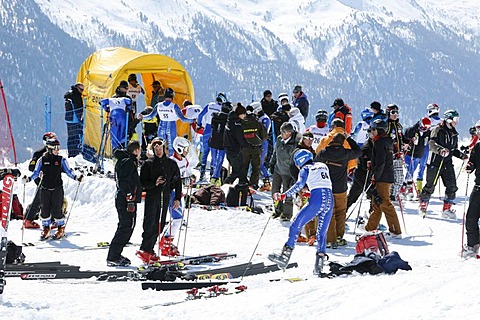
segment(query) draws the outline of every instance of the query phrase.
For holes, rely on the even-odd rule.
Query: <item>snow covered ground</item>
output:
[[[396,319],[475,319],[480,309],[478,298],[480,291],[476,278],[479,273],[479,261],[474,259],[464,260],[458,256],[461,248],[462,224],[467,178],[467,174],[463,171],[458,179],[459,185],[455,207],[459,219],[452,221],[441,218],[441,205],[437,187],[425,221],[417,213],[417,203],[405,203],[405,225],[403,238],[389,242],[390,249],[398,252],[413,267],[412,271],[400,271],[393,275],[354,275],[329,279],[316,278],[312,276],[315,248],[300,244],[294,251],[291,262],[298,262],[299,268],[263,275],[245,277],[242,283],[249,289],[242,294],[192,301],[167,307],[154,305],[186,298],[185,291],[171,292],[143,291],[139,282],[98,282],[94,280],[55,280],[23,281],[18,278],[8,278],[0,309],[0,319],[167,319],[373,319],[377,318]],[[107,178],[86,177],[82,183],[67,226],[68,237],[59,242],[53,241],[34,247],[24,247],[27,262],[56,261],[81,266],[82,270],[115,270],[106,266],[107,249],[81,250],[102,241],[111,241],[118,220],[114,204],[115,182]],[[248,261],[269,218],[269,214],[259,215],[237,210],[203,211],[199,209],[191,209],[185,253],[191,255],[225,251],[238,254],[237,258],[210,265],[224,266]],[[287,238],[288,225],[271,219],[252,261],[270,263],[266,257],[269,253],[280,250]],[[348,247],[328,251],[331,261],[350,262],[355,254],[352,218],[348,223],[350,229],[346,235]],[[22,242],[21,221],[12,221],[9,228],[9,238],[18,244]],[[64,176],[65,193],[71,206],[78,183]],[[136,227],[131,241],[136,244],[141,242],[143,207],[141,203]],[[23,242],[38,242],[39,230],[25,230]],[[134,254],[138,247],[127,247],[123,253],[133,261],[133,270],[140,262]],[[304,282],[268,281],[282,276],[309,278]],[[34,183],[26,185],[26,202],[30,203],[35,191]],[[23,184],[17,183],[14,188],[23,202]],[[268,194],[257,194],[260,203],[267,203]],[[19,166],[23,173],[27,172],[26,163]],[[473,186],[472,176],[469,185],[469,194]],[[456,162],[456,172],[460,167],[462,162]],[[363,201],[362,212],[368,208]]]

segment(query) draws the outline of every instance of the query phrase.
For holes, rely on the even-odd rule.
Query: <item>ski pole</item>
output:
[[[353,233],[354,234],[356,233],[356,229],[358,222],[359,217],[361,210],[361,208],[363,200],[364,193],[365,193],[368,188],[369,189],[372,185],[372,183],[371,182],[367,189],[366,187],[366,185],[369,177],[368,176],[369,170],[367,170],[367,173],[364,186],[364,190],[363,190],[361,195],[360,202],[358,210],[354,228]]]
[[[465,228],[466,210],[466,206],[468,194],[468,192],[469,178],[470,174],[467,174],[466,190],[465,194],[464,207],[463,213],[462,228],[462,243],[461,252],[461,256],[463,259],[464,242]]]
[[[371,170],[367,169],[366,176],[365,175],[365,180],[362,191],[361,196],[363,196],[363,191],[365,191],[366,185],[368,180],[369,172]],[[357,207],[358,206],[358,202],[357,202],[354,207],[351,211],[349,215],[347,216],[346,221],[348,220],[353,213]],[[361,201],[360,202],[361,204]]]
[[[189,185],[188,184],[187,189],[185,197],[187,200],[186,199],[184,205],[182,208],[182,215],[179,232],[178,231],[177,243],[176,245],[178,249],[180,243],[181,233],[182,228],[180,227],[183,225],[185,213],[186,206],[188,205],[188,199],[190,191],[191,186],[190,185],[191,184],[189,181]]]
[[[271,220],[271,215],[269,215],[269,216],[258,241],[247,264],[247,265],[241,278],[240,281],[242,281],[248,270],[250,266],[252,260],[255,254],[261,240],[268,225],[270,220]]]
[[[190,187],[190,192],[188,200],[188,208],[187,212],[186,221],[185,231],[183,247],[182,252],[182,256],[185,256],[185,252],[187,235],[188,228],[189,222],[189,217],[191,206],[191,196],[193,187],[191,185]]]
[[[399,207],[400,209],[403,222],[405,233],[407,233],[407,232],[404,216],[402,201],[399,194],[398,193],[397,198],[399,203]]]
[[[72,202],[72,204],[65,220],[65,230],[67,225],[69,218],[73,209],[75,202],[77,198],[81,182],[79,180],[75,193],[74,198]]]

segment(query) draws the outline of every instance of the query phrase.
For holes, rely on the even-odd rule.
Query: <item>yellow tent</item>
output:
[[[86,105],[84,139],[84,150],[90,150],[89,153],[98,153],[101,142],[104,117],[99,103],[101,99],[111,97],[114,93],[121,80],[127,80],[129,74],[140,74],[144,85],[146,105],[150,105],[152,88],[151,84],[155,80],[159,81],[163,88],[171,87],[175,92],[174,102],[180,106],[186,98],[194,104],[194,89],[190,77],[182,65],[173,59],[163,55],[140,52],[120,47],[100,49],[88,57],[81,66],[77,78],[77,82],[81,82],[85,85]],[[177,135],[185,135],[190,133],[188,124],[178,121],[177,126]],[[105,155],[111,155],[110,142],[105,147]]]

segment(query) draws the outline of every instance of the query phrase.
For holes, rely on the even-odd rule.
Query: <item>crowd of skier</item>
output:
[[[347,212],[364,194],[371,200],[368,221],[361,223],[364,217],[358,217],[358,228],[367,231],[377,230],[383,213],[388,225],[387,237],[401,238],[402,232],[396,207],[402,210],[402,201],[419,201],[419,214],[426,216],[429,201],[440,178],[445,186],[442,215],[446,219],[457,219],[453,206],[458,188],[452,157],[464,159],[466,173],[476,173],[475,185],[466,217],[467,254],[479,254],[479,200],[480,194],[479,152],[480,120],[470,129],[471,143],[467,146],[459,146],[457,127],[460,115],[454,110],[441,111],[436,103],[426,106],[426,114],[410,126],[402,126],[399,106],[390,103],[385,109],[376,101],[360,111],[361,121],[353,125],[353,109],[341,98],[335,99],[330,110],[320,109],[315,111],[315,124],[307,127],[305,123],[310,111],[308,99],[301,86],[294,86],[291,99],[287,93],[280,93],[275,101],[271,90],[264,90],[262,100],[245,104],[230,102],[225,93],[219,93],[213,101],[201,107],[187,100],[180,106],[173,102],[176,93],[170,88],[162,88],[160,81],[153,81],[151,104],[141,111],[137,110],[137,99],[144,91],[133,74],[119,84],[113,97],[102,99],[99,104],[109,115],[108,130],[116,163],[115,170],[117,189],[115,200],[119,221],[106,261],[109,266],[127,266],[132,262],[120,254],[129,241],[135,226],[137,206],[144,192],[145,209],[143,223],[142,243],[137,255],[145,264],[160,260],[154,249],[158,237],[162,255],[175,256],[180,254],[175,243],[182,222],[185,190],[191,190],[192,186],[234,184],[247,192],[269,192],[275,205],[272,217],[285,221],[292,221],[295,204],[299,210],[290,227],[289,237],[280,254],[273,254],[268,257],[283,267],[287,264],[296,242],[306,242],[310,245],[317,244],[315,272],[321,274],[327,248],[335,249],[348,243],[344,238]],[[49,239],[53,221],[57,229],[53,239],[64,237],[65,210],[61,172],[81,183],[83,176],[74,174],[64,158],[58,155],[59,141],[54,133],[48,132],[43,137],[45,146],[34,154],[30,167],[32,174],[24,177],[24,182],[35,181],[39,191],[28,209],[24,224],[25,228],[40,228],[34,221],[36,213],[41,210],[42,239]],[[76,156],[81,148],[78,129],[83,126],[82,102],[83,84],[78,82],[65,94],[66,118],[69,137],[67,145],[69,156]],[[188,156],[191,149],[198,149],[198,179],[194,176]],[[177,137],[178,120],[191,124],[191,133],[185,137]],[[138,140],[134,128],[142,122],[142,137]],[[226,156],[229,169],[223,168]]]

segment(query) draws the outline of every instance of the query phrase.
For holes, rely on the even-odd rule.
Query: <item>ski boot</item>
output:
[[[413,185],[413,182],[408,182],[407,184],[406,199],[410,201],[412,201],[416,200],[415,197],[415,193]]]
[[[266,179],[263,179],[263,186],[258,189],[258,190],[263,192],[267,192],[271,191],[271,184],[269,179],[268,178],[264,178]]]
[[[40,240],[45,241],[43,240],[48,240],[50,238],[50,234],[51,230],[50,226],[44,226],[40,237]]]
[[[323,272],[323,270],[324,262],[329,259],[329,256],[325,253],[318,252],[316,255],[316,258],[314,270],[313,274],[318,276],[319,277],[323,277],[327,275]]]
[[[167,256],[172,257],[179,256],[181,255],[178,249],[172,242],[173,242],[173,238],[171,237],[164,236],[161,240],[159,245],[160,247],[161,255],[163,256]]]
[[[442,212],[442,216],[443,218],[452,219],[456,219],[456,215],[455,210],[452,209],[453,202],[449,200],[445,200],[443,206]]]
[[[470,258],[475,258],[480,259],[480,256],[479,251],[480,245],[478,244],[475,245],[471,247],[466,245],[462,253],[463,258],[467,259]]]
[[[217,184],[219,180],[218,178],[210,178],[210,184],[216,186],[217,186]]]
[[[136,253],[136,256],[140,259],[141,259],[144,264],[148,265],[159,261],[159,257],[152,253],[146,251],[140,250],[139,249]]]
[[[107,260],[107,266],[112,267],[118,267],[116,266],[124,267],[129,266],[131,265],[131,261],[127,258],[123,256],[119,256],[121,257],[115,260]]]
[[[401,199],[406,199],[407,197],[407,193],[408,195],[407,191],[408,187],[407,189],[407,184],[405,183],[403,183],[399,191],[399,197],[403,198]]]
[[[300,234],[297,239],[297,242],[300,243],[305,243],[307,242],[307,238],[304,236]]]
[[[426,215],[428,204],[428,200],[420,200],[419,210],[419,214],[424,218],[426,217]]]
[[[277,254],[273,253],[268,255],[268,259],[273,262],[276,263],[279,268],[285,270],[287,266],[291,256],[293,249],[285,245],[282,250],[281,254]]]
[[[52,239],[55,240],[59,240],[64,237],[65,237],[65,225],[59,225],[57,228],[57,230],[53,236],[52,234]]]
[[[23,225],[25,229],[40,229],[40,225],[34,221],[32,221],[27,219],[25,220]]]

